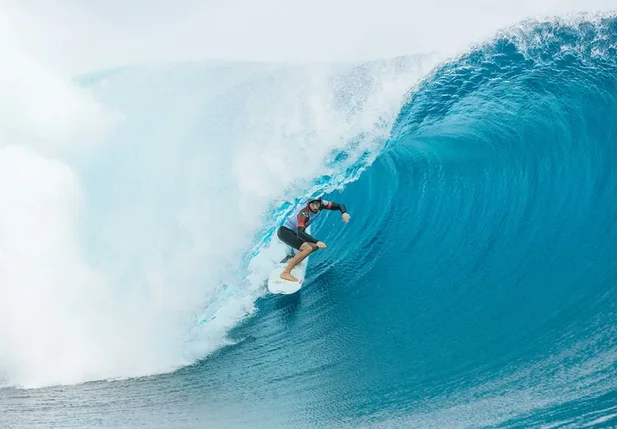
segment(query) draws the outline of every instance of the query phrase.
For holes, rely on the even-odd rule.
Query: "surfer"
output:
[[[294,249],[299,251],[289,262],[285,270],[281,273],[280,278],[287,280],[297,282],[297,278],[290,273],[294,267],[300,263],[314,251],[318,249],[326,249],[326,244],[309,235],[305,230],[320,213],[323,210],[339,210],[342,214],[342,220],[347,223],[350,217],[343,204],[327,201],[321,198],[312,199],[305,205],[295,211],[277,231],[277,235],[279,239]]]

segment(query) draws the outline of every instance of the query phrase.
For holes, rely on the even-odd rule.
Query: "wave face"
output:
[[[88,214],[66,228],[79,231],[84,252],[77,265],[100,282],[95,303],[84,297],[77,310],[63,299],[74,287],[59,280],[50,298],[68,312],[60,317],[38,305],[45,328],[27,330],[28,344],[4,332],[1,345],[14,347],[2,360],[5,381],[10,385],[36,386],[158,373],[193,364],[168,375],[106,384],[90,383],[64,390],[37,390],[27,399],[32,407],[29,424],[70,421],[36,408],[51,395],[63,404],[88,396],[93,406],[71,411],[70,418],[90,426],[112,426],[132,421],[198,427],[206,423],[220,427],[371,427],[578,427],[616,424],[617,176],[617,19],[605,18],[592,21],[528,23],[425,73],[432,60],[402,59],[353,66],[311,67],[256,66],[114,71],[84,79],[106,107],[125,116],[123,124],[89,155],[62,155],[53,176],[88,194],[82,210]],[[321,193],[348,206],[353,221],[344,226],[335,213],[313,226],[313,233],[328,244],[328,249],[312,256],[305,288],[293,297],[266,296],[263,282],[269,271],[267,244],[279,222],[303,195]],[[39,358],[44,338],[69,325],[54,353]],[[132,410],[107,408],[107,399],[132,401]],[[6,403],[18,404],[23,392],[3,390]],[[4,414],[5,422],[22,420],[17,407]],[[51,199],[64,211],[75,200]],[[103,306],[108,313],[91,315],[87,310]],[[22,319],[4,314],[3,322],[14,324]],[[111,327],[95,323],[112,315]]]
[[[239,347],[237,366],[257,366],[262,378],[282,399],[288,425],[331,419],[330,425],[346,427],[515,427],[615,425],[617,261],[617,174],[613,164],[617,151],[617,19],[605,19],[592,22],[532,24],[504,34],[442,65],[411,89],[394,125],[387,146],[357,180],[326,196],[345,203],[352,214],[352,222],[344,226],[336,213],[314,226],[314,234],[328,243],[328,249],[312,258],[307,287],[296,300],[264,302],[262,317],[236,335],[255,341]]]
[[[403,408],[404,421],[420,426],[453,427],[472,425],[538,426],[544,423],[583,424],[609,414],[614,421],[615,364],[617,355],[615,336],[617,284],[617,175],[614,163],[617,153],[617,20],[609,19],[572,25],[558,22],[532,25],[502,36],[438,68],[413,91],[399,113],[388,147],[365,174],[337,197],[347,202],[356,216],[347,229],[331,224],[323,232],[337,263],[322,262],[315,281],[341,298],[336,326],[342,341],[351,350],[345,363],[348,382],[363,387],[351,401],[358,403],[361,397],[382,398],[379,407]]]

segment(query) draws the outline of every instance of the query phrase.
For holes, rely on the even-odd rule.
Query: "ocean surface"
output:
[[[34,144],[7,146],[0,150],[0,242],[2,295],[0,305],[0,428],[599,428],[617,425],[617,21],[610,16],[522,23],[454,57],[415,55],[358,63],[280,63],[201,62],[128,67],[77,77],[80,94],[99,105],[80,124],[104,131],[96,144],[73,147]],[[315,195],[346,204],[352,220],[345,225],[336,211],[322,215],[311,231],[329,247],[311,256],[304,288],[292,296],[268,295],[265,282],[274,263],[268,252],[277,228],[296,205]],[[70,138],[80,139],[81,127]]]

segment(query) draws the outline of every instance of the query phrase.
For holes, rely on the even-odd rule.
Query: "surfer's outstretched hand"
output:
[[[349,221],[350,217],[351,216],[347,213],[343,213],[342,216],[342,218],[343,222],[347,223]]]

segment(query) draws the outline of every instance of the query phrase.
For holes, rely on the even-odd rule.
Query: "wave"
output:
[[[353,213],[354,222],[344,229],[330,223],[315,234],[322,234],[336,258],[335,265],[322,262],[315,281],[337,278],[327,284],[349,298],[348,311],[362,317],[350,317],[343,329],[357,334],[341,371],[349,377],[360,373],[371,381],[357,377],[347,383],[379,403],[378,427],[412,423],[421,427],[492,426],[582,425],[613,414],[605,396],[614,392],[614,364],[617,353],[614,338],[617,267],[613,256],[617,251],[617,179],[612,161],[617,154],[615,115],[617,111],[617,19],[605,18],[592,21],[529,23],[434,69],[409,95],[396,120],[386,149],[361,177],[332,198],[343,200]],[[369,406],[355,417],[377,412]]]
[[[0,349],[6,350],[0,369],[6,384],[30,387],[163,373],[187,365],[228,343],[226,331],[252,312],[255,299],[264,293],[263,282],[270,269],[265,266],[247,276],[247,263],[252,247],[260,242],[264,226],[271,229],[275,221],[270,215],[272,205],[303,193],[315,177],[339,174],[339,167],[352,164],[364,153],[383,145],[407,87],[429,68],[431,59],[418,57],[359,64],[292,65],[201,63],[110,70],[81,77],[77,89],[58,79],[50,89],[40,91],[39,98],[65,87],[43,118],[52,128],[60,117],[67,137],[92,122],[91,134],[82,132],[59,148],[44,127],[36,139],[29,139],[32,122],[24,121],[4,140],[6,169],[2,198],[5,204],[2,232],[12,239],[3,243],[9,269],[2,278],[3,310],[1,314]],[[353,149],[347,148],[344,161],[327,164],[334,150],[353,141]],[[198,323],[215,308],[219,316],[208,324]],[[72,116],[74,108],[93,117]],[[32,218],[12,221],[26,211]],[[74,104],[80,95],[86,108]]]
[[[617,177],[614,172],[617,101],[617,19],[610,17],[564,21],[527,22],[446,61],[437,57],[408,57],[357,64],[299,65],[205,63],[120,69],[82,77],[80,91],[69,93],[89,114],[76,120],[68,106],[58,106],[69,136],[78,122],[87,124],[88,140],[107,132],[96,145],[58,147],[47,143],[43,132],[34,144],[27,143],[29,123],[20,124],[3,149],[3,184],[18,184],[0,188],[0,197],[10,209],[2,214],[3,252],[11,256],[2,272],[1,350],[0,370],[6,384],[29,387],[156,374],[195,364],[177,373],[180,378],[206,373],[212,385],[201,385],[203,391],[223,385],[238,398],[259,391],[266,395],[244,407],[247,416],[258,416],[269,388],[284,400],[276,418],[305,426],[325,417],[331,426],[537,426],[543,424],[569,426],[610,422],[614,386],[617,219]],[[305,289],[289,302],[266,296],[264,284],[273,260],[268,253],[276,225],[307,195],[323,195],[346,204],[353,220],[343,227],[334,214],[312,228],[329,248],[312,257]]]

